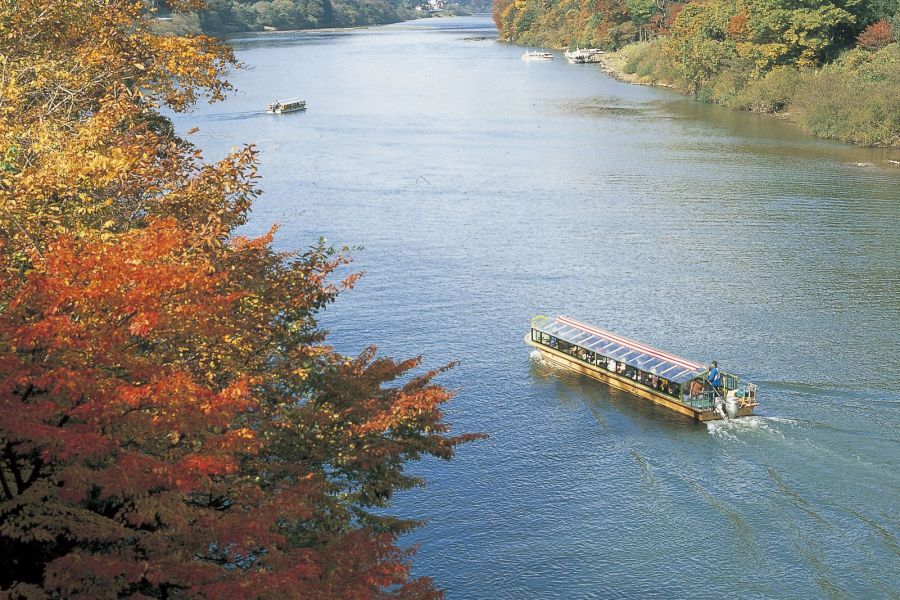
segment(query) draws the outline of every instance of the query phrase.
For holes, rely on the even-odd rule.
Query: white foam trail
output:
[[[774,417],[751,416],[734,419],[710,421],[706,422],[709,433],[714,436],[730,442],[739,442],[743,436],[757,432],[776,435],[784,440],[785,435],[772,424],[780,422],[795,423],[791,420]]]
[[[770,416],[768,417],[759,417],[769,421],[779,423],[783,423],[792,425],[796,425],[800,423],[800,421],[793,419],[781,417]]]
[[[538,364],[542,367],[557,370],[557,369],[566,370],[563,366],[558,363],[547,358],[543,355],[537,350],[533,350],[529,356],[532,361]]]

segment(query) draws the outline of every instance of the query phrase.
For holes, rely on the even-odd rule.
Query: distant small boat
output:
[[[577,48],[574,50],[565,51],[565,55],[568,61],[572,63],[582,63],[599,62],[601,55],[605,53],[599,49],[593,48],[583,49]]]
[[[524,60],[553,60],[554,58],[553,54],[542,49],[540,51],[536,50],[527,50],[523,53],[522,58]]]
[[[306,110],[306,101],[295,98],[285,100],[275,101],[269,104],[266,109],[266,112],[270,114],[280,114]]]

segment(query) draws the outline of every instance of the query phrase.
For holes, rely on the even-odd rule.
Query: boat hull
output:
[[[267,109],[266,113],[273,114],[285,114],[295,112],[306,111],[305,107],[296,108],[287,110],[281,109]]]
[[[699,421],[717,420],[722,418],[715,410],[703,410],[692,407],[678,401],[674,398],[633,380],[594,365],[588,364],[557,350],[538,344],[531,340],[530,335],[525,335],[525,343],[538,350],[543,358],[552,363],[583,374],[606,384],[612,388],[621,390],[648,401]],[[737,417],[752,416],[754,405],[739,407]]]

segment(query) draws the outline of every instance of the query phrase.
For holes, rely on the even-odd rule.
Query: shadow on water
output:
[[[900,159],[900,150],[883,148],[866,148],[814,137],[789,121],[771,116],[738,111],[712,104],[699,102],[689,98],[676,98],[651,102],[659,110],[684,123],[706,131],[706,135],[699,138],[715,145],[731,143],[734,149],[770,155],[813,160],[829,159],[850,166],[866,166],[896,173],[900,170],[886,161]],[[710,135],[710,124],[722,135]],[[696,144],[699,140],[691,136],[691,143]]]
[[[613,97],[606,98],[598,97],[599,98],[585,99],[574,101],[564,101],[559,103],[559,108],[563,113],[600,117],[627,117],[648,116],[647,108],[639,108],[628,104],[620,99]]]
[[[261,49],[291,48],[301,45],[307,46],[316,45],[331,45],[344,38],[365,33],[366,29],[351,29],[347,30],[282,31],[278,32],[243,33],[227,38],[227,43],[237,50],[241,50],[246,48]]]

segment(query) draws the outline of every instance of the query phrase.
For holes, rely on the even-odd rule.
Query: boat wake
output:
[[[798,422],[794,420],[780,417],[766,417],[755,415],[736,419],[710,421],[706,422],[709,434],[721,440],[732,442],[740,442],[749,435],[760,433],[776,436],[785,439],[784,433],[779,429],[778,424],[796,425]]]

